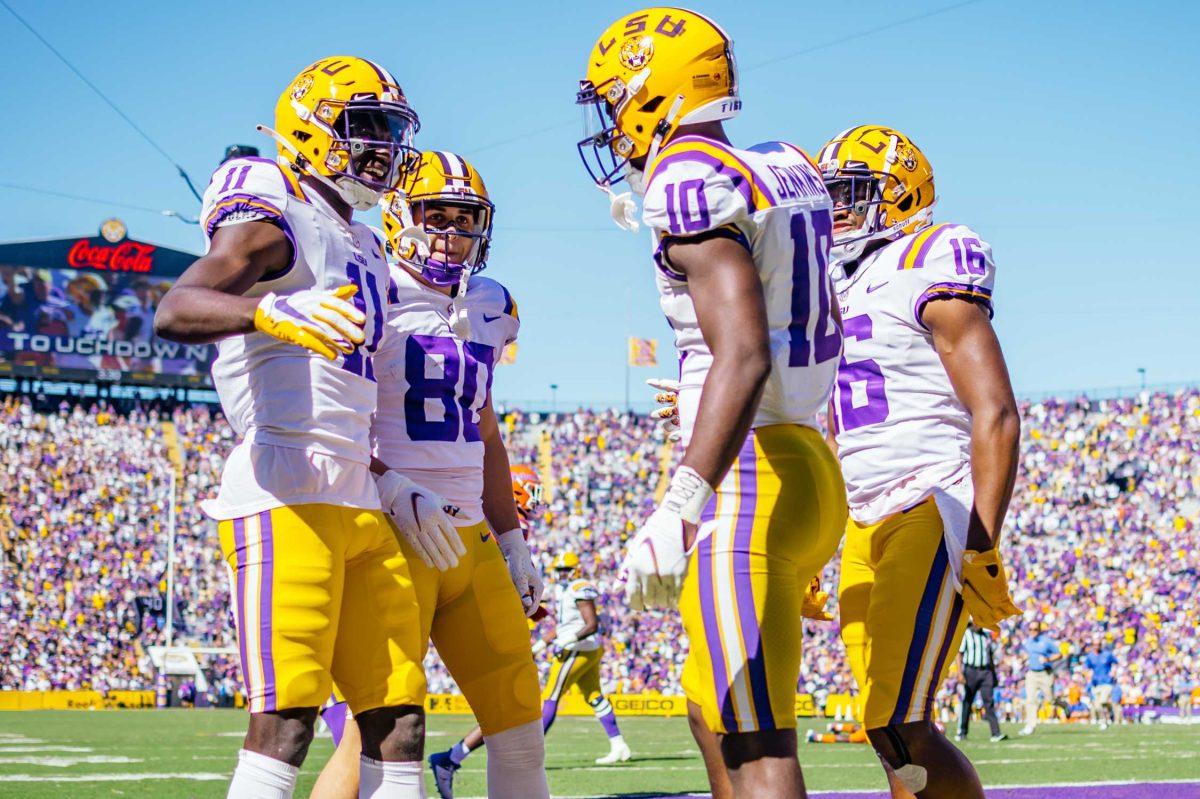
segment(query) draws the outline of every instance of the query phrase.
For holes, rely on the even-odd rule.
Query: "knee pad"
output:
[[[894,725],[886,725],[882,729],[896,755],[898,763],[890,763],[880,754],[880,758],[892,771],[910,793],[917,794],[926,787],[928,776],[927,768],[913,763],[908,748],[901,735]]]

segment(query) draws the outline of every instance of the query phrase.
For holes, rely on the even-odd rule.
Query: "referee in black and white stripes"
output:
[[[967,737],[972,709],[976,695],[980,696],[985,716],[990,728],[992,741],[996,742],[1008,739],[1001,731],[996,712],[994,693],[997,682],[995,663],[995,643],[988,632],[969,622],[960,649],[964,688],[956,740],[963,740]]]

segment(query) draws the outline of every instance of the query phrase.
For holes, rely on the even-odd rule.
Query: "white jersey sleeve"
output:
[[[751,217],[751,192],[749,183],[743,174],[727,167],[714,157],[685,145],[665,153],[654,167],[643,203],[643,222],[654,232],[657,245],[655,258],[661,268],[671,276],[682,277],[669,265],[668,248],[672,239],[705,234],[726,235],[739,241],[749,249],[747,230]]]
[[[966,225],[940,224],[916,234],[906,252],[900,254],[897,272],[907,295],[906,306],[910,311],[910,322],[923,330],[929,330],[923,320],[924,310],[930,303],[940,299],[955,298],[977,303],[993,315],[992,296],[995,278],[995,266],[990,245]]]
[[[517,339],[520,323],[517,306],[510,293],[501,283],[486,277],[475,276],[470,279],[466,301],[471,325],[472,341],[490,351],[492,370],[497,366],[505,346]]]
[[[237,158],[222,164],[214,173],[204,194],[201,221],[206,242],[210,242],[217,228],[254,221],[266,221],[278,226],[287,236],[295,252],[296,240],[285,211],[290,199],[297,196],[297,192],[276,162],[261,158]]]

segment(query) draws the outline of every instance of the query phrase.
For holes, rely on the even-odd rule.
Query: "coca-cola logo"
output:
[[[87,239],[80,239],[70,249],[68,255],[68,265],[73,268],[91,268],[99,270],[134,272],[150,272],[153,265],[153,253],[157,248],[153,245],[127,240],[114,246],[94,245]]]

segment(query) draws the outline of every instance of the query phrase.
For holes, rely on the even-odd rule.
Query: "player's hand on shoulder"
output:
[[[365,315],[349,301],[358,290],[354,285],[345,285],[332,290],[318,289],[307,289],[284,295],[269,293],[261,299],[255,312],[254,323],[257,330],[287,343],[298,345],[332,360],[336,359],[338,353],[349,354],[364,341]]]
[[[393,520],[400,533],[426,565],[444,571],[454,567],[466,550],[459,534],[448,513],[444,509],[446,502],[436,494],[420,486],[392,469],[375,478],[382,508]]]
[[[538,611],[540,601],[544,592],[544,585],[540,572],[534,565],[531,554],[521,529],[517,528],[496,536],[496,540],[505,558],[510,577],[521,599],[524,612],[528,618]]]
[[[654,401],[661,406],[649,414],[655,421],[658,429],[662,431],[667,441],[675,442],[681,440],[681,436],[678,402],[679,381],[666,378],[652,378],[646,380],[647,385],[657,390]]]

